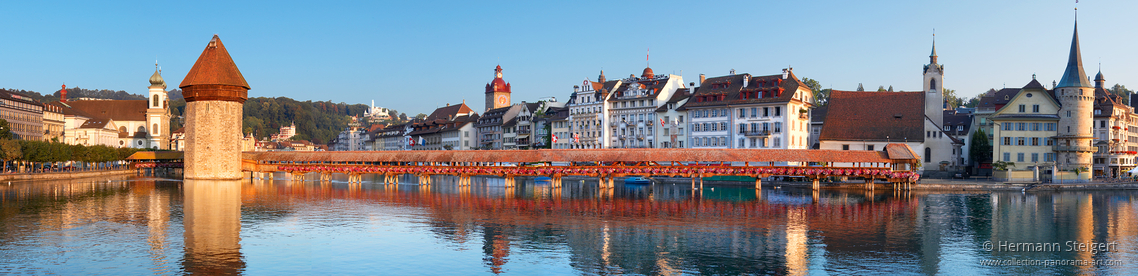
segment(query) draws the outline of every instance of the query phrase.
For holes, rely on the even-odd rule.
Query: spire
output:
[[[602,69],[598,78],[598,82],[603,83],[605,83],[607,81],[603,71],[603,69]]]
[[[932,48],[930,56],[930,64],[937,64],[937,55],[935,47],[935,28],[934,30],[933,37]]]
[[[1068,63],[1061,79],[1056,88],[1065,87],[1092,87],[1086,77],[1086,75],[1081,62],[1081,54],[1078,37],[1077,26],[1077,20],[1074,25],[1073,37],[1072,39]]]

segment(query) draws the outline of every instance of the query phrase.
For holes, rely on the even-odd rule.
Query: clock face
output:
[[[508,100],[506,96],[504,95],[500,95],[498,96],[497,97],[497,102],[501,105],[506,105],[508,102]]]

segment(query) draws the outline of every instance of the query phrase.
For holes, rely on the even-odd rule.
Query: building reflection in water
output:
[[[218,275],[237,274],[243,271],[245,264],[240,250],[241,212],[241,192],[242,186],[240,181],[186,180],[184,184],[183,222],[184,226],[184,253],[183,268],[188,274]]]
[[[711,274],[716,275],[761,274],[786,275],[824,273],[851,275],[870,273],[927,274],[1126,274],[1138,269],[1138,191],[918,194],[899,196],[888,192],[776,189],[755,190],[748,187],[712,187],[696,192],[687,185],[655,185],[597,190],[595,180],[565,180],[563,188],[529,183],[506,189],[499,180],[478,179],[475,185],[459,186],[440,178],[429,188],[411,184],[275,181],[261,181],[247,185],[237,182],[168,182],[148,180],[42,183],[0,187],[0,274],[16,272],[12,267],[32,267],[24,273],[93,274],[311,274],[316,267],[347,267],[341,274],[361,274],[382,266],[388,274],[414,274],[418,271],[453,268],[465,274]],[[1033,242],[1119,242],[1112,252],[987,252],[980,246],[984,241]],[[978,266],[975,259],[1069,259],[1125,262],[1120,266]],[[322,254],[295,253],[310,248]]]

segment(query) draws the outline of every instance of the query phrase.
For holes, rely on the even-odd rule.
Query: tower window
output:
[[[936,79],[931,79],[930,82],[930,89],[934,91],[936,90]]]
[[[153,95],[152,100],[153,103],[152,104],[153,107],[159,107],[159,96],[157,95]]]

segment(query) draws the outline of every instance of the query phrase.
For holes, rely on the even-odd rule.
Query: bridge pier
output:
[[[820,182],[818,178],[814,178],[812,181],[812,189],[816,191],[820,189]]]
[[[755,176],[755,189],[761,191],[762,189],[761,182],[762,184],[762,178],[760,174],[759,176]]]
[[[867,178],[866,177],[864,186],[865,190],[872,191],[875,189],[875,185],[874,180],[873,178]]]

